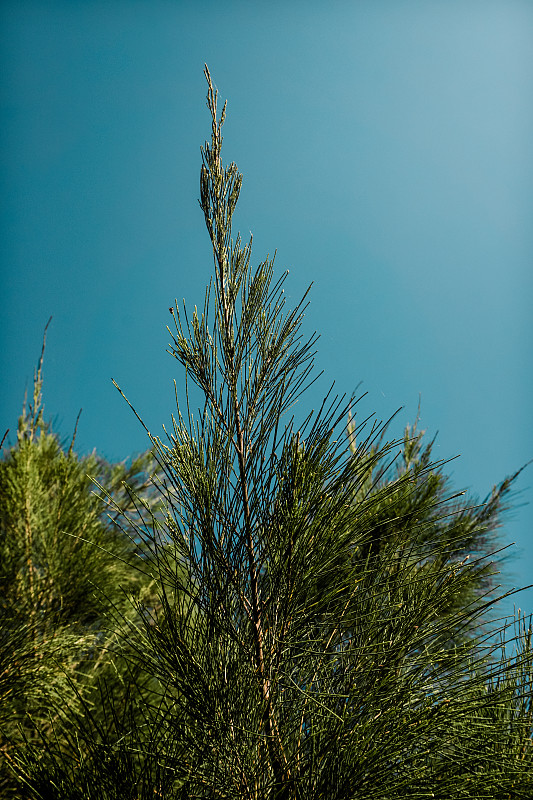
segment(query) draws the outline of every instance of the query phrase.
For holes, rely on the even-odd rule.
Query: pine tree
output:
[[[117,514],[154,557],[151,565],[159,600],[148,608],[136,603],[145,627],[133,636],[125,614],[120,634],[137,666],[155,679],[159,699],[137,696],[147,722],[141,727],[135,714],[109,734],[84,721],[78,737],[101,756],[101,767],[68,759],[48,741],[41,756],[30,745],[16,755],[34,798],[236,798],[249,800],[437,798],[524,798],[532,796],[532,657],[530,625],[518,617],[514,639],[504,627],[500,632],[516,650],[508,655],[496,639],[497,625],[487,626],[497,597],[489,554],[497,547],[496,533],[515,475],[503,482],[482,505],[449,490],[443,463],[436,463],[415,424],[401,441],[387,440],[387,425],[354,422],[355,400],[327,396],[318,412],[300,413],[302,393],[310,383],[316,337],[302,338],[305,299],[293,311],[285,309],[284,276],[275,282],[272,259],[251,268],[251,243],[232,236],[232,219],[243,180],[234,163],[224,168],[220,154],[226,105],[218,117],[217,95],[206,67],[212,134],[202,150],[201,204],[213,250],[214,270],[202,310],[173,307],[170,351],[202,394],[204,404],[194,413],[188,400],[177,406],[167,438],[149,435],[162,472],[156,482],[166,511],[162,520],[145,508],[142,521],[117,502]]]

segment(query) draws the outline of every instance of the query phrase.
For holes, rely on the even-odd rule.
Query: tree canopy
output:
[[[119,693],[114,676],[104,675],[98,683],[103,700],[96,709],[64,668],[47,706],[55,716],[27,721],[29,731],[8,755],[15,775],[30,798],[245,798],[259,800],[434,798],[527,798],[533,793],[531,626],[523,618],[500,628],[492,612],[497,602],[493,562],[499,547],[497,530],[517,473],[499,484],[483,504],[454,490],[416,423],[398,440],[388,439],[388,425],[357,419],[357,399],[327,395],[318,412],[304,410],[305,390],[313,380],[314,335],[306,339],[302,329],[307,295],[295,309],[288,309],[284,293],[285,274],[275,279],[273,259],[251,266],[252,242],[233,235],[232,220],[243,180],[234,162],[224,167],[221,154],[224,114],[206,67],[211,136],[202,149],[200,202],[213,252],[214,273],[200,310],[173,305],[170,351],[185,371],[185,400],[179,399],[166,436],[148,435],[157,465],[148,484],[122,469],[120,493],[112,469],[79,462],[36,423],[37,399],[15,450],[4,461],[4,474],[15,466],[31,444],[33,461],[47,447],[46,464],[96,473],[115,527],[103,526],[88,494],[65,501],[34,487],[35,507],[55,520],[41,546],[58,559],[58,587],[64,578],[67,558],[79,559],[80,584],[70,585],[72,617],[57,599],[58,616],[44,616],[53,631],[42,640],[56,642],[59,629],[67,660],[80,650],[68,637],[99,620],[83,581],[91,581],[106,606],[123,668]],[[19,526],[2,522],[2,547],[20,547],[8,589],[23,582],[31,642],[42,605],[56,607],[42,587],[44,578],[27,556],[35,542],[23,492],[13,499]],[[203,403],[194,410],[187,387],[197,386]],[[91,641],[90,647],[113,652],[113,645]],[[76,523],[59,513],[66,504]]]

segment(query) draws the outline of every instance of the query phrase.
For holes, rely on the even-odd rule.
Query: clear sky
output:
[[[421,426],[437,437],[435,457],[462,456],[449,465],[456,488],[468,488],[482,500],[496,483],[533,457],[533,427],[531,422],[533,317],[533,2],[509,0],[409,0],[242,2],[117,2],[4,1],[1,6],[1,269],[0,426],[13,430],[39,354],[44,324],[52,314],[44,370],[46,411],[64,437],[71,436],[79,408],[78,452],[98,451],[112,460],[147,448],[146,434],[110,382],[115,378],[155,434],[174,411],[172,379],[183,385],[177,363],[166,352],[169,309],[175,297],[200,305],[213,265],[199,202],[200,146],[210,133],[202,70],[205,61],[228,107],[224,153],[245,175],[236,222],[246,237],[253,231],[255,262],[277,249],[277,269],[290,268],[288,292],[295,304],[309,283],[314,282],[305,330],[321,332],[317,365],[326,370],[321,392],[335,379],[339,392],[367,391],[360,413],[387,417],[402,405],[394,433],[414,418],[421,394]],[[505,574],[505,587],[533,583],[533,465],[519,478],[515,512],[506,518],[505,540],[518,542]],[[302,413],[317,404],[318,388],[302,401]],[[533,612],[532,589],[515,602]]]

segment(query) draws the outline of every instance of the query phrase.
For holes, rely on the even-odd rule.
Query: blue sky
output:
[[[44,325],[52,314],[44,369],[46,411],[65,437],[71,435],[79,409],[78,451],[96,450],[114,460],[146,448],[145,433],[110,382],[115,378],[155,434],[173,413],[173,379],[184,384],[176,362],[166,353],[168,308],[176,298],[200,304],[211,269],[210,247],[198,203],[200,147],[210,132],[202,67],[206,61],[223,98],[228,98],[224,156],[236,161],[245,178],[235,225],[247,236],[253,231],[255,262],[277,249],[277,269],[289,268],[288,299],[296,303],[310,282],[314,283],[305,330],[321,332],[317,365],[327,376],[302,404],[302,417],[334,379],[339,392],[367,391],[360,412],[385,418],[403,405],[393,434],[414,418],[421,395],[421,426],[437,437],[435,457],[462,456],[448,466],[456,485],[484,498],[493,485],[533,457],[532,396],[533,116],[533,3],[510,0],[298,2],[24,2],[1,4],[2,197],[0,398],[1,426],[13,430],[39,353]],[[506,518],[505,541],[517,541],[504,578],[506,586],[533,583],[533,465],[520,477],[515,511]],[[516,599],[521,607],[533,612],[533,589]]]

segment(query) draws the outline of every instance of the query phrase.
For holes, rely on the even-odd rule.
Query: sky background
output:
[[[459,457],[448,466],[455,486],[483,499],[494,485],[533,457],[533,427],[531,422],[533,317],[533,2],[408,0],[243,2],[26,2],[1,3],[1,258],[0,427],[14,430],[40,351],[44,325],[52,315],[44,366],[45,412],[65,439],[71,436],[80,409],[77,452],[97,451],[111,460],[121,460],[148,447],[146,434],[111,383],[115,378],[154,434],[159,434],[174,410],[173,378],[183,387],[182,372],[166,351],[173,298],[200,305],[212,270],[211,251],[199,203],[200,146],[210,134],[203,66],[206,61],[228,109],[224,144],[226,161],[235,160],[245,177],[235,224],[246,238],[253,231],[255,264],[277,249],[277,270],[290,269],[286,293],[295,305],[311,281],[314,285],[304,331],[321,333],[317,365],[326,376],[301,402],[302,419],[335,379],[338,392],[369,392],[358,406],[360,419],[374,411],[381,420],[403,406],[391,430],[396,436],[415,416],[421,396],[421,427],[436,437],[435,458]],[[519,478],[514,512],[506,517],[504,541],[517,543],[503,579],[505,587],[533,583],[533,464]],[[533,611],[533,589],[513,600],[529,613]]]

